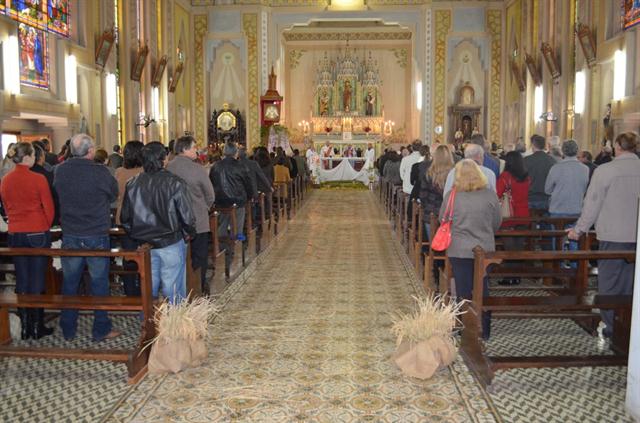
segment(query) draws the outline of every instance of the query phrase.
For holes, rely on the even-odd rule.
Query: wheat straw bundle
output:
[[[156,341],[180,340],[191,341],[207,337],[209,322],[219,311],[213,301],[206,297],[199,297],[191,301],[185,299],[175,305],[165,301],[158,306],[154,317],[158,335],[157,334]]]
[[[207,349],[205,340],[208,334],[208,326],[210,321],[219,311],[213,301],[203,296],[190,301],[186,299],[176,305],[164,302],[158,306],[154,318],[158,334],[153,340],[148,365],[150,374],[158,374],[170,372],[176,373],[186,368],[200,365],[207,358]]]
[[[426,379],[432,376],[439,367],[447,366],[455,359],[456,349],[453,333],[454,328],[459,321],[458,316],[462,313],[461,309],[464,302],[457,302],[439,295],[432,295],[425,298],[414,297],[418,309],[408,314],[396,314],[392,316],[393,325],[392,330],[397,340],[397,348],[393,358],[404,374],[422,379]]]

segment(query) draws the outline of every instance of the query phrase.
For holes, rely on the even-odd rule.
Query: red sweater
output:
[[[517,181],[509,172],[505,171],[500,174],[496,185],[498,198],[501,199],[504,192],[510,185],[511,189],[513,213],[513,217],[529,217],[528,197],[530,181],[528,177],[522,182]],[[515,226],[515,223],[507,220],[501,225],[504,227],[508,227]]]
[[[50,229],[54,216],[55,210],[51,192],[47,180],[43,175],[30,171],[28,167],[23,165],[16,165],[15,169],[6,175],[0,182],[0,195],[9,220],[8,229],[10,233],[31,232],[44,232]]]

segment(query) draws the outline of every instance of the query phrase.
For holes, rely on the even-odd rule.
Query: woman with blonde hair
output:
[[[426,172],[421,176],[419,196],[423,212],[423,221],[425,225],[426,235],[427,240],[431,238],[430,229],[430,214],[438,215],[443,199],[443,192],[446,179],[448,174],[453,167],[454,163],[451,151],[446,145],[438,145],[433,152],[432,157],[432,161]]]
[[[440,219],[443,221],[450,196],[455,195],[453,202],[453,216],[451,226],[451,242],[447,250],[447,255],[450,261],[455,281],[456,294],[458,298],[471,300],[472,296],[474,269],[473,249],[477,246],[488,252],[495,252],[495,232],[499,229],[501,222],[501,209],[496,193],[490,188],[486,177],[475,162],[470,159],[465,159],[456,164],[455,171],[454,188],[444,196],[440,212]],[[483,338],[488,339],[490,331],[490,317],[486,312],[483,316]],[[484,293],[488,296],[488,278],[484,279]]]

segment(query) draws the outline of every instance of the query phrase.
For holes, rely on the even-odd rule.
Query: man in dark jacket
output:
[[[237,161],[238,149],[235,143],[231,142],[224,145],[223,152],[224,158],[212,167],[209,176],[214,188],[215,196],[215,204],[217,207],[226,208],[236,205],[236,228],[237,239],[243,241],[247,239],[243,233],[245,215],[245,206],[248,200],[254,197],[254,193],[249,173],[246,167]],[[218,235],[223,238],[228,236],[231,217],[229,213],[221,213],[219,220],[219,231]]]
[[[63,233],[62,249],[110,250],[109,230],[111,226],[110,205],[117,198],[118,190],[117,182],[106,167],[93,161],[95,146],[93,139],[85,134],[77,134],[70,141],[69,147],[71,156],[56,168],[54,179],[54,186],[60,203],[60,221]],[[62,257],[63,280],[62,295],[78,295],[78,288],[86,263],[91,277],[91,292],[93,296],[109,296],[109,257]],[[94,340],[98,341],[119,336],[119,332],[112,329],[111,322],[106,311],[95,310],[92,334]],[[78,310],[61,310],[60,323],[65,339],[69,340],[75,337],[77,326]]]
[[[157,297],[161,286],[164,296],[169,298],[171,303],[176,304],[186,297],[186,249],[185,238],[189,239],[196,236],[196,218],[192,208],[192,201],[187,183],[179,177],[164,169],[167,160],[167,153],[164,145],[158,142],[151,142],[142,148],[141,155],[144,172],[129,180],[126,185],[120,217],[122,225],[132,239],[151,245],[152,287],[153,296]]]
[[[547,177],[552,166],[556,164],[555,159],[545,152],[546,141],[545,138],[539,135],[532,135],[531,142],[532,154],[524,158],[524,163],[531,180],[529,191],[529,208],[547,211],[548,209],[549,196],[545,192],[545,186]]]
[[[589,180],[590,182],[593,175],[593,173],[598,166],[592,162],[592,156],[590,152],[586,150],[579,152],[578,155],[578,160],[589,168]]]

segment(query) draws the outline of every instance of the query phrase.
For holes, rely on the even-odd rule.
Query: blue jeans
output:
[[[168,298],[172,304],[179,303],[182,299],[186,297],[186,246],[185,241],[181,240],[173,244],[163,248],[151,249],[151,256],[152,278],[152,294],[155,299],[158,296],[161,287],[163,295]]]
[[[48,256],[14,256],[13,258],[16,274],[16,294],[34,294],[38,295],[44,293],[45,289],[45,274],[48,263]],[[49,232],[27,233],[8,233],[8,247],[35,248],[49,248],[51,245],[51,237]]]
[[[78,289],[86,264],[91,278],[90,292],[92,296],[109,296],[109,257],[61,257],[63,276],[62,294],[73,296],[78,294]],[[79,236],[63,235],[62,249],[99,250],[110,250],[110,236]],[[113,329],[107,311],[95,310],[92,334],[94,340],[98,341],[103,339]],[[75,337],[77,326],[78,310],[61,310],[60,321],[60,326],[66,339],[71,339]]]
[[[568,243],[567,248],[565,248],[563,243],[563,249],[566,249],[570,251],[578,251],[579,247],[578,241],[573,240],[569,240]],[[574,218],[579,218],[579,215],[570,214],[554,213],[549,213],[549,217]],[[570,224],[565,224],[563,229],[567,229],[575,227],[575,222]],[[577,268],[577,262],[571,262],[571,268]],[[555,241],[554,243],[554,250],[555,248]]]

